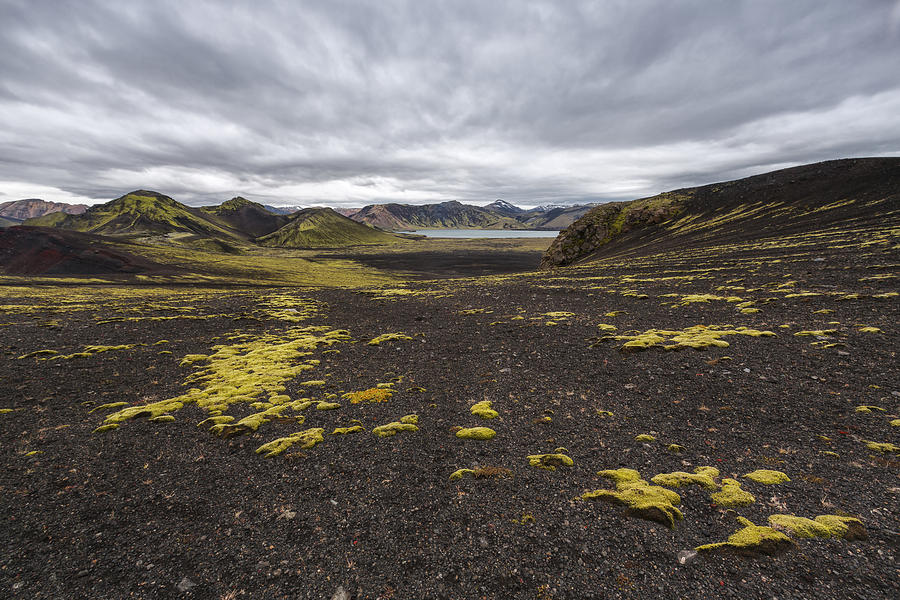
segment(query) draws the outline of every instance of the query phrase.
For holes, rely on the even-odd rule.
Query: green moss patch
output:
[[[877,406],[871,405],[860,405],[855,408],[855,413],[864,413],[881,412],[885,412],[885,409]]]
[[[722,486],[719,492],[711,494],[711,499],[718,505],[726,507],[736,507],[749,506],[755,502],[755,497],[741,488],[740,482],[734,479],[728,478],[722,480]]]
[[[530,465],[536,467],[547,470],[554,471],[561,466],[570,467],[574,466],[574,460],[562,452],[553,453],[532,455],[527,456]]]
[[[345,435],[359,432],[364,431],[363,427],[360,425],[354,425],[346,427],[336,427],[331,435]]]
[[[657,485],[668,487],[684,487],[692,485],[697,485],[708,490],[718,490],[719,486],[715,483],[714,478],[719,477],[719,470],[713,467],[703,466],[696,468],[693,473],[678,471],[670,473],[661,473],[651,478],[651,482]]]
[[[392,341],[411,340],[413,338],[403,333],[385,333],[374,338],[367,342],[368,345],[373,346],[377,346],[385,342]]]
[[[900,453],[900,447],[890,443],[881,443],[869,441],[865,441],[866,445],[869,450],[876,451],[882,453]]]
[[[814,520],[797,516],[781,514],[776,514],[768,517],[769,524],[774,528],[786,531],[795,538],[826,538],[833,537],[851,540],[866,539],[867,533],[861,521],[857,518],[834,515],[818,515]]]
[[[470,410],[471,414],[486,420],[490,420],[499,416],[499,413],[492,408],[492,402],[487,400],[479,402],[472,406]]]
[[[785,534],[766,526],[757,526],[744,517],[737,517],[738,520],[744,527],[733,534],[724,542],[701,545],[696,548],[697,551],[706,551],[723,549],[737,552],[741,554],[752,555],[764,554],[769,555],[776,555],[792,547],[793,543]]]
[[[729,336],[741,335],[752,337],[775,337],[775,332],[740,327],[695,325],[680,331],[651,329],[641,333],[601,337],[598,341],[609,339],[625,341],[620,350],[627,351],[640,351],[652,348],[659,348],[665,350],[679,350],[685,348],[691,348],[699,350],[711,347],[728,347],[729,343],[722,338]]]
[[[587,492],[579,497],[583,500],[601,500],[624,506],[628,515],[660,523],[674,529],[675,522],[683,519],[683,515],[677,507],[680,503],[681,499],[677,493],[660,486],[652,486],[642,479],[637,471],[631,469],[601,470],[598,475],[616,482],[616,490],[598,490]]]
[[[417,425],[418,419],[418,415],[406,415],[397,421],[373,428],[372,433],[379,437],[391,437],[402,431],[407,431],[414,432],[419,430]]]
[[[350,400],[351,404],[366,403],[381,403],[386,402],[393,396],[393,391],[389,389],[376,387],[360,391],[350,392],[343,394],[342,398]]]
[[[743,475],[742,477],[758,483],[769,485],[784,483],[790,481],[790,478],[784,473],[776,470],[760,469]]]
[[[655,437],[649,434],[640,434],[634,437],[635,441],[646,443],[654,442],[656,439]]]
[[[503,478],[512,476],[512,471],[506,468],[491,466],[485,466],[472,469],[465,468],[460,469],[451,474],[449,479],[452,481],[460,480],[467,476],[470,476],[477,479],[490,478]]]
[[[496,431],[490,428],[484,427],[472,427],[470,428],[462,428],[455,432],[456,437],[461,439],[480,440],[490,440],[496,436]]]
[[[324,441],[323,434],[325,429],[321,428],[311,428],[272,441],[262,445],[256,449],[256,454],[264,454],[266,458],[270,458],[279,455],[292,446],[297,445],[302,449],[310,449],[319,443]]]

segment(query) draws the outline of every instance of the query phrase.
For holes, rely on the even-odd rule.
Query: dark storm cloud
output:
[[[492,200],[498,197],[523,204],[631,198],[681,186],[726,179],[788,165],[840,157],[900,153],[900,3],[885,1],[608,2],[334,1],[323,2],[3,2],[0,15],[0,201],[20,197],[109,199],[138,186],[156,189],[192,203],[220,201],[238,193],[273,203],[362,204],[373,201]]]

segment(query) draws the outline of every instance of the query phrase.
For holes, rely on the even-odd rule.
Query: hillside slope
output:
[[[869,158],[830,161],[781,170],[733,181],[677,190],[629,202],[608,203],[594,208],[560,234],[545,254],[541,266],[547,268],[567,265],[595,258],[633,253],[715,245],[763,239],[841,227],[860,227],[893,221],[900,225],[900,158]]]
[[[230,239],[245,239],[249,236],[222,223],[217,223],[202,209],[190,208],[165,195],[153,191],[137,190],[105,204],[94,206],[81,215],[64,215],[55,213],[26,221],[27,226],[45,226],[106,235],[187,233],[207,237]]]
[[[436,204],[421,205],[379,204],[366,206],[352,216],[353,220],[384,229],[417,229],[440,228],[476,229],[527,229],[527,227],[514,218],[502,215],[480,207],[465,205],[455,200]]]
[[[390,243],[397,240],[396,236],[362,224],[341,215],[329,208],[307,208],[293,214],[289,223],[272,233],[255,240],[260,245],[269,247],[302,248],[340,247],[353,245]]]
[[[51,202],[38,199],[24,199],[22,200],[12,201],[0,203],[0,217],[4,217],[17,221],[22,221],[33,218],[56,212],[62,212],[68,214],[83,214],[89,207],[83,204],[71,204],[59,202]]]
[[[236,197],[217,206],[202,207],[210,219],[234,230],[243,232],[254,238],[263,236],[273,232],[287,224],[291,219],[285,214],[272,212],[262,205],[248,200],[242,197]]]

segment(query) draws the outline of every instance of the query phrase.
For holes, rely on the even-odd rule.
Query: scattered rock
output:
[[[184,593],[189,591],[198,585],[192,581],[186,576],[177,584],[177,588],[180,592]]]

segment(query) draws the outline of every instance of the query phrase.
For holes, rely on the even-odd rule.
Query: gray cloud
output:
[[[89,201],[106,200],[138,187],[157,189],[189,203],[217,202],[237,194],[277,204],[359,205],[376,201],[420,202],[451,199],[486,203],[498,197],[523,204],[633,198],[676,187],[717,181],[788,165],[849,156],[900,154],[900,4],[883,0],[696,2],[351,1],[293,2],[36,2],[7,0],[0,11],[0,201],[28,196]]]

